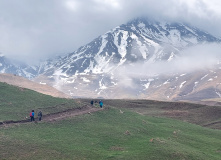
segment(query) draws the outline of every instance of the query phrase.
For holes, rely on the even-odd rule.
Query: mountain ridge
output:
[[[186,100],[187,96],[196,95],[194,99],[200,100],[205,98],[204,94],[211,98],[219,98],[220,88],[216,84],[211,84],[206,88],[201,87],[196,93],[198,87],[199,79],[208,74],[209,69],[205,72],[200,70],[204,75],[197,74],[202,77],[192,78],[194,81],[188,82],[189,80],[182,77],[194,77],[196,73],[186,73],[185,69],[179,73],[173,68],[186,68],[180,65],[175,60],[180,59],[186,55],[182,52],[194,46],[203,45],[213,43],[220,44],[221,40],[195,27],[180,23],[170,23],[149,21],[146,19],[138,18],[125,24],[118,26],[95,39],[89,43],[81,47],[77,50],[62,57],[46,61],[36,68],[38,73],[34,81],[46,83],[72,96],[83,96],[113,98],[148,98],[172,100]],[[175,72],[171,75],[159,75],[153,71],[157,69],[160,74],[168,66],[172,67],[167,69]],[[219,63],[213,71],[218,73],[219,69]],[[189,76],[179,76],[184,74]],[[162,69],[158,68],[161,64]],[[203,91],[200,97],[200,91]],[[194,63],[198,61],[196,58]],[[205,94],[209,90],[209,94]],[[156,68],[150,68],[154,66]],[[212,97],[208,95],[214,95]],[[199,68],[200,66],[195,66]]]

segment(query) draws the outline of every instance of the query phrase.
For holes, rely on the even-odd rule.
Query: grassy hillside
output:
[[[206,160],[217,160],[221,159],[221,130],[214,130],[187,123],[166,118],[160,118],[145,116],[123,109],[121,113],[119,109],[110,108],[92,114],[88,114],[57,122],[49,123],[42,122],[37,124],[33,123],[21,124],[17,126],[6,128],[0,130],[0,142],[1,146],[0,155],[1,155],[0,159],[79,159],[92,159],[96,160],[103,159],[135,159],[144,160],[148,159],[153,160],[171,159],[176,160],[184,159],[189,160],[195,159]]]
[[[192,160],[198,159],[203,160],[217,160],[221,159],[221,130],[215,130],[188,123],[188,122],[203,123],[216,121],[220,119],[220,107],[206,108],[207,106],[183,103],[169,103],[153,101],[137,100],[104,100],[104,109],[91,113],[54,121],[48,121],[44,120],[37,123],[21,123],[3,126],[5,125],[0,125],[0,159],[22,160],[31,159],[35,160],[44,159],[58,160],[63,159],[67,160],[70,159],[88,159],[93,160],[108,159],[147,160],[145,159],[154,160],[181,160],[179,159]],[[77,103],[73,100],[56,98],[38,93],[30,90],[12,86],[4,83],[0,83],[0,120],[20,120],[27,116],[32,109],[36,111],[41,109],[44,114],[54,113],[81,106],[83,103]],[[89,104],[90,100],[80,100]],[[177,120],[171,119],[176,118]]]
[[[51,96],[45,95],[31,90],[13,86],[5,83],[0,83],[0,121],[11,120],[21,120],[25,119],[26,116],[29,117],[29,113],[33,108],[37,114],[38,110],[42,110],[44,115],[45,114],[57,112],[71,108],[76,107],[77,107],[76,101],[69,99],[55,98]]]
[[[176,102],[165,102],[149,100],[119,100],[121,99],[115,100],[109,100],[105,99],[104,101],[104,105],[109,105],[121,109],[125,108],[138,113],[145,115],[159,117],[167,117],[184,121],[216,129],[221,129],[221,106],[209,106],[190,103]],[[81,100],[85,102],[90,101],[88,100]]]

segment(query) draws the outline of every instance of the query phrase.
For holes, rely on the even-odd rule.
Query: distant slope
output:
[[[70,98],[71,97],[62,92],[50,86],[43,84],[41,84],[34,82],[22,77],[10,74],[0,74],[0,82],[4,82],[9,84],[21,87],[33,90],[43,94],[50,95],[54,97],[66,98]]]

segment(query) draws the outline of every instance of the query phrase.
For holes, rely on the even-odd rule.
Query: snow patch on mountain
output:
[[[85,77],[81,77],[81,79],[85,82],[89,83],[91,81]]]
[[[144,90],[148,89],[152,81],[154,81],[154,79],[148,79],[148,82],[142,85],[146,88],[142,89]],[[145,80],[140,80],[143,81]]]
[[[95,96],[111,96],[131,95],[136,97],[143,96],[143,98],[158,96],[163,99],[182,98],[192,94],[195,90],[201,95],[206,96],[200,92],[203,84],[211,85],[213,84],[208,82],[217,82],[219,78],[219,71],[215,72],[210,72],[194,73],[196,68],[200,71],[201,65],[210,60],[205,58],[201,62],[198,57],[203,57],[204,49],[198,50],[192,50],[199,52],[200,56],[195,56],[195,59],[191,59],[190,64],[187,54],[192,58],[190,47],[195,47],[201,44],[220,43],[221,40],[209,34],[189,25],[178,23],[156,22],[142,18],[138,18],[128,23],[118,26],[95,39],[91,42],[81,47],[77,50],[64,56],[51,59],[41,63],[37,66],[25,66],[13,65],[0,55],[0,72],[9,72],[17,75],[21,75],[30,78],[30,79],[39,75],[43,75],[46,80],[39,80],[40,83],[45,82],[69,94],[74,96],[77,90],[79,95],[87,93]],[[207,87],[204,92],[210,92],[217,96],[214,90]],[[216,65],[221,68],[220,64],[221,60],[217,59]],[[219,86],[215,86],[217,93],[221,92]],[[214,63],[214,58],[208,66]]]
[[[181,83],[179,87],[181,89],[183,87],[186,82],[187,81],[185,81]]]
[[[201,80],[205,79],[208,75],[207,73],[206,75],[201,78]]]

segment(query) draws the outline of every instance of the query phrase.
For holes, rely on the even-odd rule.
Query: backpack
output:
[[[30,112],[30,118],[32,116],[32,112]]]

